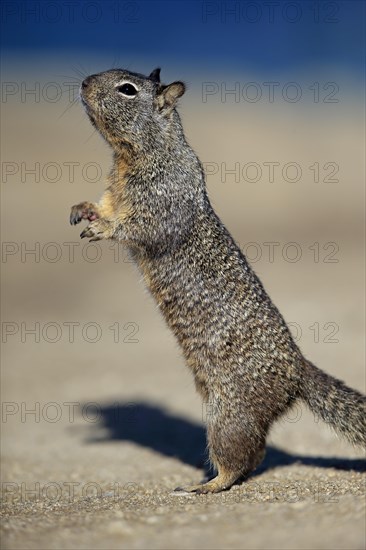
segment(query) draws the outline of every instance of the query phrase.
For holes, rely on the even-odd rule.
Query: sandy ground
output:
[[[7,139],[3,159],[17,164],[19,172],[3,182],[3,244],[2,449],[2,546],[8,549],[228,548],[265,549],[360,549],[365,547],[365,481],[363,453],[348,446],[303,408],[298,407],[272,429],[263,466],[245,483],[217,496],[181,496],[171,492],[177,485],[200,480],[204,474],[204,421],[208,412],[195,392],[192,378],[185,366],[177,346],[122,250],[105,243],[96,246],[78,242],[79,229],[68,227],[69,206],[83,199],[97,199],[104,185],[83,180],[80,168],[97,161],[106,173],[110,155],[100,139],[94,136],[79,106],[57,120],[55,105],[7,104],[3,122]],[[256,183],[221,179],[221,169],[207,179],[213,203],[241,246],[246,250],[271,296],[289,322],[305,354],[322,368],[364,392],[364,240],[362,119],[356,105],[331,106],[314,113],[293,105],[258,107],[204,105],[193,94],[181,106],[189,138],[203,161],[232,167],[234,163],[263,162],[300,163],[304,175],[297,184],[278,177],[272,183],[264,176]],[[59,181],[52,183],[26,174],[21,182],[21,162],[29,166],[36,161],[42,166],[55,161],[62,168]],[[309,165],[336,162],[340,168],[337,183],[315,182]],[[74,183],[66,173],[65,162],[79,162]]]

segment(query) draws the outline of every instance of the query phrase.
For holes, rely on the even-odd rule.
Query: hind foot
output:
[[[229,489],[241,475],[240,472],[232,473],[234,472],[224,472],[221,470],[217,476],[211,480],[206,483],[181,487],[176,488],[175,491],[190,493],[202,494],[213,493],[217,493]]]

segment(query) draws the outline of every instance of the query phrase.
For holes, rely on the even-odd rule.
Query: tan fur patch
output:
[[[110,220],[115,218],[115,211],[114,198],[110,190],[108,189],[102,196],[98,205],[100,214],[102,218],[108,219]]]
[[[109,179],[109,186],[103,195],[98,205],[102,217],[109,220],[124,222],[132,213],[132,208],[125,190],[129,167],[128,160],[121,158],[116,161],[114,170]]]

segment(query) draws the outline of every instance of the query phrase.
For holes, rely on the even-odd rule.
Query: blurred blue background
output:
[[[203,1],[199,0],[181,1],[109,1],[33,1],[6,1],[2,1],[2,42],[5,52],[21,53],[21,61],[32,59],[35,52],[69,55],[77,62],[80,52],[93,56],[108,57],[115,66],[121,61],[134,63],[135,57],[146,56],[158,65],[175,63],[199,71],[205,68],[217,71],[228,70],[239,74],[243,71],[274,73],[314,69],[320,66],[335,67],[353,75],[363,82],[365,6],[364,0],[329,1],[298,0],[293,2],[281,1]]]

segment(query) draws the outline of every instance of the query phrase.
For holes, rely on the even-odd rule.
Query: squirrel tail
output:
[[[305,360],[303,366],[300,393],[299,397],[308,405],[312,412],[319,416],[319,417],[347,439],[352,444],[366,447],[366,396],[355,390],[348,387],[341,381],[329,375],[321,370],[311,363]]]

